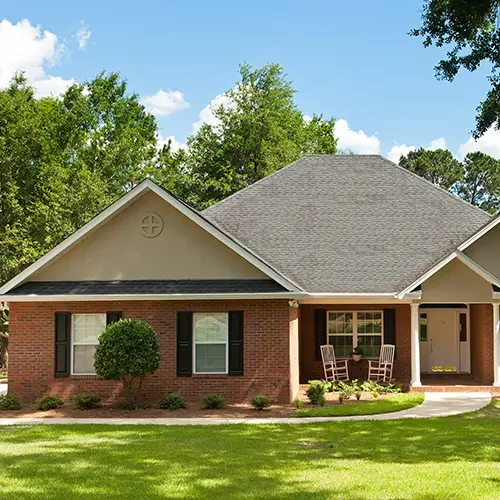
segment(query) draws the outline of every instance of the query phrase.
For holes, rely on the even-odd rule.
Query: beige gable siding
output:
[[[496,277],[500,278],[500,225],[497,225],[466,249],[465,249],[464,253],[477,263],[487,270]]]
[[[59,281],[145,279],[263,279],[267,276],[154,193],[148,192],[41,271],[35,274],[31,281]],[[163,219],[164,227],[160,235],[154,238],[146,238],[140,232],[141,221],[147,213],[156,213]]]
[[[435,274],[422,284],[422,302],[453,302],[457,303],[470,302],[491,302],[492,298],[492,289],[491,284],[484,279],[456,258],[455,258]]]

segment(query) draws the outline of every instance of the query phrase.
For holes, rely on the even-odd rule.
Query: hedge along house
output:
[[[200,213],[147,179],[133,190],[0,289],[0,299],[10,307],[9,391],[28,399],[52,392],[68,396],[86,390],[112,397],[119,395],[120,385],[100,380],[93,374],[93,353],[104,325],[125,316],[149,321],[159,337],[163,360],[160,370],[145,382],[145,392],[153,401],[166,391],[177,390],[190,399],[209,392],[223,392],[230,401],[243,401],[260,392],[287,402],[296,396],[300,383],[323,376],[318,346],[333,343],[338,357],[348,357],[355,344],[364,348],[364,358],[377,357],[382,343],[396,344],[395,377],[419,390],[431,374],[434,386],[445,382],[450,373],[467,378],[465,383],[500,386],[499,299],[500,295],[500,221],[379,156],[347,156],[314,155],[303,158]],[[360,366],[352,366],[353,375]]]

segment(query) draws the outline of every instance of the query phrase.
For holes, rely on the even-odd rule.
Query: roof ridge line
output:
[[[429,185],[439,191],[447,195],[453,199],[462,203],[469,207],[474,209],[482,214],[487,215],[491,218],[491,214],[472,204],[462,199],[445,189],[437,185],[413,172],[390,160],[382,155],[378,154],[372,156],[378,156],[386,162],[393,166],[394,166],[408,174]]]

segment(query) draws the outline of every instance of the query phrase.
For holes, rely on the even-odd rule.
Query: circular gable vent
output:
[[[163,220],[158,214],[154,213],[148,213],[141,219],[140,228],[139,227],[140,232],[144,237],[149,238],[154,238],[161,234],[163,227]]]

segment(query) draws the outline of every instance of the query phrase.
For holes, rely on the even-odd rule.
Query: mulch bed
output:
[[[20,410],[0,411],[0,418],[123,418],[243,418],[253,418],[292,417],[295,413],[295,407],[291,405],[275,405],[263,411],[256,410],[249,404],[231,404],[220,410],[205,410],[199,402],[188,402],[188,408],[171,411],[154,407],[132,410],[125,410],[112,405],[103,405],[98,409],[83,410],[75,409],[72,404],[67,403],[62,407],[55,410],[39,411],[31,407],[25,406]],[[338,405],[338,393],[326,393],[326,405]],[[304,401],[303,409],[315,407],[307,402],[305,395],[301,394],[298,398]],[[360,401],[370,401],[374,398],[371,393],[363,393]],[[344,401],[344,405],[358,403],[353,396],[350,400]],[[381,394],[378,399],[390,396],[392,394]]]

